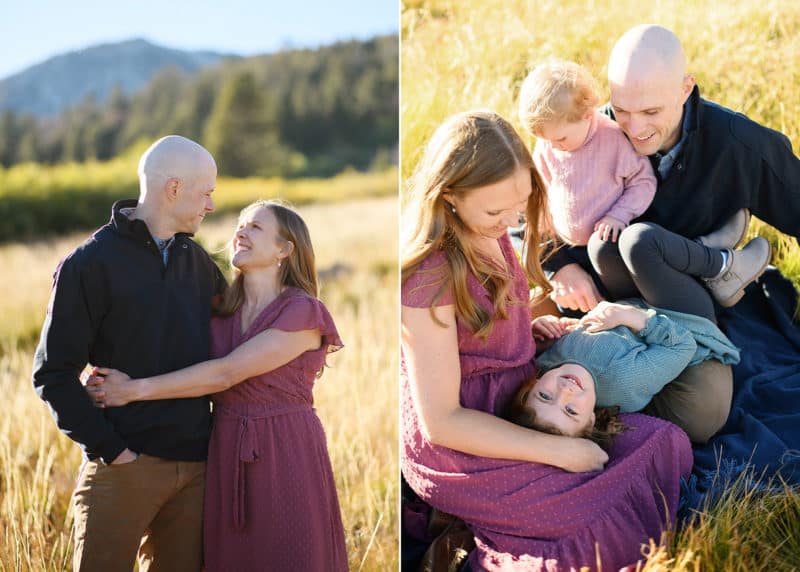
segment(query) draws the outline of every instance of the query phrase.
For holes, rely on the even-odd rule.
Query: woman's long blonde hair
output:
[[[526,229],[523,266],[530,280],[541,288],[540,299],[552,290],[542,271],[539,258],[540,250],[539,222],[546,209],[546,190],[534,165],[529,151],[513,127],[499,115],[491,111],[476,110],[461,113],[447,119],[432,136],[411,180],[409,199],[403,215],[404,229],[401,254],[402,282],[406,281],[433,251],[443,250],[449,270],[438,268],[438,279],[433,282],[442,284],[434,297],[434,303],[451,287],[454,293],[456,315],[466,323],[476,336],[484,338],[490,334],[495,318],[508,318],[507,307],[512,279],[509,273],[493,265],[478,255],[468,238],[468,230],[457,215],[448,206],[443,197],[445,192],[461,197],[474,189],[499,182],[511,176],[520,168],[530,169],[532,189],[525,214],[528,224]],[[468,290],[467,279],[470,272],[488,289],[495,311],[491,315],[473,299]]]
[[[266,208],[270,210],[278,222],[278,239],[294,244],[290,254],[282,260],[279,276],[280,285],[298,287],[317,299],[318,295],[317,276],[315,266],[315,257],[307,225],[297,212],[288,203],[275,199],[271,200],[257,200],[243,209],[238,217],[240,221],[255,209]],[[215,312],[218,316],[230,316],[244,303],[244,288],[242,272],[231,265],[233,276],[232,282],[223,295],[222,300]],[[228,256],[229,264],[233,257],[233,239],[228,246]]]

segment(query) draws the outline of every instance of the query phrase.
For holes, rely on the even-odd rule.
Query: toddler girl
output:
[[[602,239],[616,241],[621,230],[646,210],[653,198],[656,188],[656,179],[648,159],[637,154],[619,126],[612,120],[595,109],[599,101],[592,77],[584,68],[572,62],[554,61],[538,66],[529,74],[522,85],[519,102],[520,119],[529,133],[537,138],[533,158],[537,168],[547,186],[552,228],[562,240],[573,245],[586,245],[592,232],[597,231]]]

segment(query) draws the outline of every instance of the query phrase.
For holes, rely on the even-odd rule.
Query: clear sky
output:
[[[287,47],[311,47],[351,38],[361,39],[399,31],[399,0],[72,0],[0,0],[0,80],[55,55],[97,44],[141,37],[159,45],[186,50],[202,49],[244,55],[271,52]]]

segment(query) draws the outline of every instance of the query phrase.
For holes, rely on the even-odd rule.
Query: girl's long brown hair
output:
[[[318,298],[318,287],[314,252],[307,226],[301,217],[288,203],[276,199],[271,200],[258,200],[244,208],[240,213],[239,221],[255,209],[266,208],[272,212],[278,223],[278,232],[280,240],[292,243],[294,247],[288,257],[282,260],[279,276],[281,286],[293,286],[303,290],[313,297]],[[240,270],[231,265],[233,276],[232,284],[226,290],[215,312],[218,316],[230,316],[244,303],[244,291],[243,276]],[[232,259],[233,239],[228,247],[229,263]]]
[[[534,165],[529,151],[510,123],[492,111],[476,110],[458,114],[447,119],[432,136],[411,180],[409,200],[403,214],[404,229],[401,254],[402,282],[406,281],[433,251],[443,250],[447,268],[433,269],[432,284],[441,284],[434,298],[434,303],[451,287],[454,293],[456,315],[465,322],[476,336],[486,338],[491,332],[494,320],[508,318],[507,306],[512,278],[509,273],[479,256],[467,237],[469,231],[443,198],[443,194],[464,195],[477,188],[493,184],[512,176],[520,168],[529,169],[533,191],[528,201],[526,212],[528,226],[526,230],[523,266],[529,279],[541,289],[537,301],[553,291],[541,270],[539,224],[546,210],[546,190]],[[474,300],[468,291],[467,279],[470,272],[486,287],[493,303],[493,313],[489,313]]]

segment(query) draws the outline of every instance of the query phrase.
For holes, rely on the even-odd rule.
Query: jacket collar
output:
[[[114,203],[112,207],[111,219],[109,223],[113,230],[119,234],[133,239],[141,243],[146,244],[152,241],[152,236],[146,223],[140,219],[130,219],[125,212],[127,209],[136,208],[139,202],[135,199],[123,199]],[[189,233],[176,233],[175,238],[179,239],[191,236]]]
[[[699,87],[695,84],[689,98],[691,105],[689,105],[690,113],[687,131],[691,133],[699,129],[701,124],[701,118],[703,101],[700,97],[699,91]],[[684,104],[685,109],[688,104]]]

